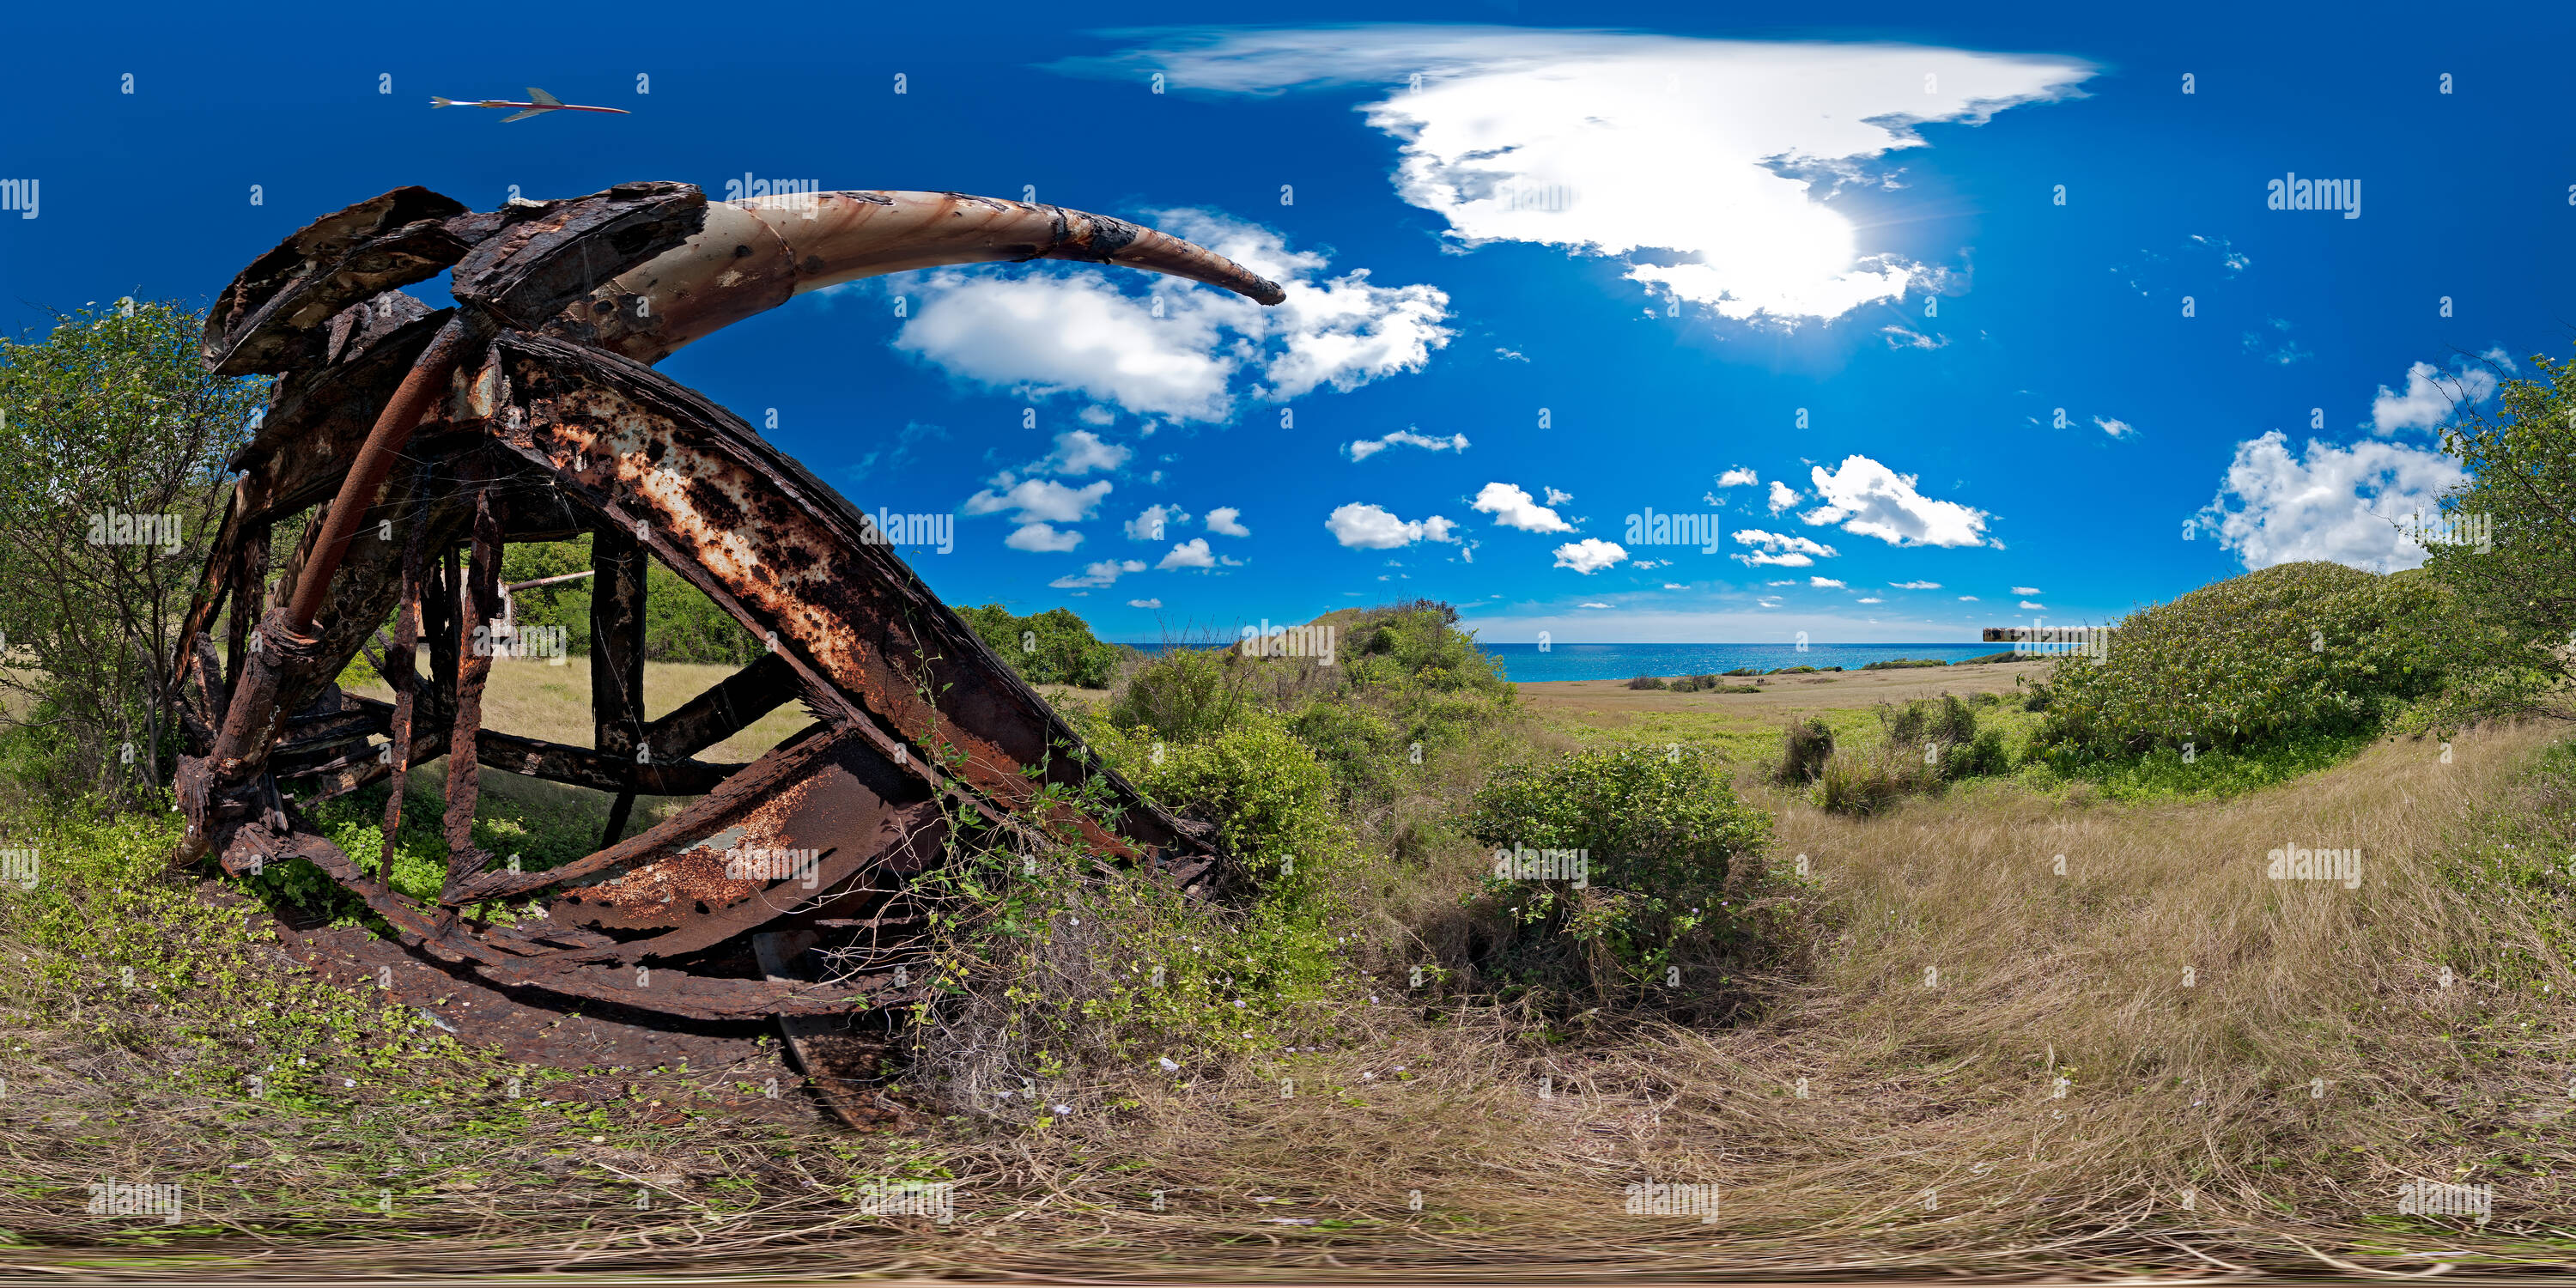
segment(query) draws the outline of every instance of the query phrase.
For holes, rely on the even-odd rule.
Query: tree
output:
[[[2576,678],[2576,364],[2533,356],[2536,377],[2503,380],[2492,416],[2463,399],[2453,425],[2443,430],[2443,447],[2463,463],[2469,478],[2442,498],[2439,537],[2426,540],[2428,571],[2456,589],[2481,638],[2502,637],[2496,673],[2502,682],[2487,693],[2490,705],[2520,705],[2535,697],[2540,681],[2553,688]]]
[[[58,793],[98,793],[133,801],[164,779],[172,656],[205,551],[221,522],[229,486],[225,464],[247,440],[268,381],[212,377],[200,363],[203,314],[176,303],[123,302],[61,315],[42,339],[0,343],[0,628],[8,649],[0,673],[0,726],[24,772]]]

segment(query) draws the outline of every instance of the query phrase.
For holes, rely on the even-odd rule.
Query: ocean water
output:
[[[1858,669],[1870,662],[1902,658],[1953,661],[1993,654],[2011,646],[1986,643],[1844,644],[1810,643],[1802,653],[1794,644],[1601,644],[1553,643],[1544,651],[1535,643],[1479,644],[1494,659],[1507,679],[1517,682],[1622,679],[1643,675],[1667,677],[1688,674],[1717,674],[1743,666],[1764,670],[1801,665]]]

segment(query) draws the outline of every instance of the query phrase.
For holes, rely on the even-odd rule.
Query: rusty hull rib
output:
[[[923,982],[895,982],[925,921],[908,883],[961,845],[1018,844],[1051,832],[1113,860],[1142,860],[1199,892],[1221,857],[1212,845],[1081,751],[1076,734],[884,545],[854,507],[727,412],[643,365],[719,327],[831,282],[937,264],[1059,258],[1169,272],[1277,303],[1281,288],[1197,246],[1117,220],[1054,207],[943,193],[834,192],[811,203],[712,204],[687,184],[642,183],[479,214],[424,188],[401,188],[316,220],[242,271],[211,312],[202,348],[210,370],[280,373],[261,431],[232,464],[241,474],[180,642],[182,861],[214,854],[228,871],[302,859],[358,895],[410,945],[495,983],[696,1020],[828,1016],[925,997]],[[494,658],[476,634],[494,613],[504,543],[587,534],[594,539],[594,748],[559,745],[482,728],[480,695]],[[299,820],[301,809],[447,756],[449,873],[435,907],[408,899]],[[643,693],[646,557],[658,557],[769,646],[756,661],[658,720],[646,720]],[[473,845],[473,813],[485,767],[614,793],[615,818],[598,852],[547,871],[497,871]],[[693,759],[791,701],[819,721],[746,766]],[[788,959],[819,934],[861,937],[833,949],[865,969],[828,983],[795,978]],[[333,680],[363,650],[397,692],[392,704],[342,694]],[[1097,780],[1122,811],[1108,826],[1044,793]],[[623,838],[626,813],[640,794],[695,796],[670,818]],[[536,898],[543,919],[485,928],[464,915],[479,903]],[[281,565],[270,589],[272,526],[327,502]],[[434,310],[398,288],[450,268],[455,308]],[[210,634],[227,605],[231,658],[219,664]],[[402,819],[398,790],[383,817],[388,846]]]

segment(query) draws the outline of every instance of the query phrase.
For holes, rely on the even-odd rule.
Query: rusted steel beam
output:
[[[591,668],[594,744],[603,756],[630,763],[644,742],[645,711],[644,702],[647,553],[628,530],[612,523],[595,529],[592,539],[594,583],[591,604]],[[614,845],[625,833],[636,797],[632,787],[621,782],[600,842],[602,846]]]
[[[644,522],[655,550],[759,635],[777,634],[781,650],[807,659],[874,722],[902,732],[912,757],[955,764],[953,773],[1012,813],[1021,810],[1045,781],[1075,783],[1098,772],[1127,813],[1121,837],[1070,807],[1055,811],[1052,821],[1097,850],[1121,857],[1135,853],[1128,836],[1148,846],[1193,845],[1166,813],[1105,767],[1085,766],[1071,757],[1081,740],[884,546],[865,541],[859,513],[724,410],[640,365],[561,341],[507,332],[495,338],[485,372],[472,379],[473,398],[507,397],[508,444],[559,473],[565,493],[629,522]]]
[[[672,958],[706,949],[794,910],[820,902],[864,869],[910,856],[920,862],[937,853],[949,834],[945,815],[913,779],[895,773],[856,741],[845,741],[791,786],[738,815],[723,831],[729,840],[721,850],[702,845],[691,851],[712,869],[686,888],[698,911],[678,928],[661,936],[564,954],[568,960],[628,962]],[[582,890],[587,901],[619,903],[615,884]],[[728,872],[727,853],[760,859],[761,867]],[[647,883],[659,866],[629,875]]]
[[[774,652],[763,656],[683,704],[680,708],[645,727],[642,738],[654,762],[686,759],[735,735],[781,705],[798,697],[803,687],[792,665]]]
[[[463,204],[420,187],[404,187],[320,218],[250,265],[226,289],[209,312],[202,349],[207,368],[219,375],[244,375],[313,365],[325,353],[324,327],[340,310],[392,288],[426,279],[460,260],[471,244],[446,227],[446,221],[465,212]]]
[[[456,263],[450,291],[459,300],[475,303],[513,326],[534,330],[608,279],[683,244],[703,226],[707,204],[702,190],[683,183],[648,182],[618,185],[588,197],[552,203],[484,239]]]
[[[652,857],[694,847],[698,841],[719,830],[730,818],[811,771],[811,767],[829,757],[838,743],[851,735],[818,723],[738,771],[663,822],[582,859],[542,872],[485,871],[471,879],[463,892],[479,899],[514,897],[603,874]]]
[[[324,519],[313,560],[299,571],[294,599],[288,605],[284,628],[301,635],[310,629],[366,509],[373,504],[406,441],[456,365],[465,332],[462,319],[451,319],[428,344],[383,409]]]
[[[458,882],[487,863],[490,857],[474,844],[473,827],[480,788],[478,735],[481,731],[483,694],[495,658],[490,624],[500,615],[501,519],[496,512],[498,491],[489,465],[480,454],[466,457],[464,481],[474,490],[475,514],[465,588],[465,611],[459,616],[459,668],[445,786],[447,801],[442,824],[449,852],[444,895],[452,895]]]
[[[649,363],[734,322],[782,304],[795,294],[866,277],[949,264],[1056,259],[1119,264],[1209,283],[1271,305],[1285,299],[1281,287],[1232,262],[1180,239],[1114,218],[1053,206],[939,192],[846,191],[708,205],[703,232],[604,285],[548,323],[548,331]]]

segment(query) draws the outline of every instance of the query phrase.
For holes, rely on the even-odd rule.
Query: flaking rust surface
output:
[[[673,925],[686,916],[716,912],[762,892],[771,882],[727,877],[726,855],[703,843],[689,850],[634,866],[610,879],[570,886],[562,899],[550,907],[550,915],[577,924],[597,924],[636,928]],[[733,831],[739,838],[730,849],[796,849],[781,825],[801,807],[814,790],[813,778],[792,782],[742,813],[729,827],[712,830],[717,835]],[[667,917],[651,917],[652,910],[669,908]],[[629,915],[603,915],[602,909],[614,909]],[[635,910],[648,914],[641,920],[632,915]]]

